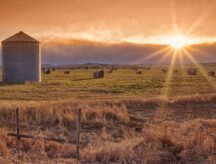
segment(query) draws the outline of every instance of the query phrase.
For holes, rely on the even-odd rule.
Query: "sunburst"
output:
[[[185,47],[189,46],[193,44],[197,43],[199,42],[195,39],[191,37],[182,35],[183,34],[173,34],[175,35],[167,36],[167,37],[163,39],[164,44],[167,44],[172,48],[176,50],[180,50]]]
[[[200,73],[206,80],[211,87],[216,91],[216,85],[212,80],[212,78],[208,77],[207,72],[207,70],[197,61],[196,60],[190,52],[194,52],[207,56],[208,54],[200,50],[199,50],[196,45],[196,48],[191,45],[203,43],[201,41],[201,40],[192,36],[192,32],[197,29],[210,14],[214,11],[212,6],[214,6],[213,4],[209,5],[208,10],[204,11],[200,16],[187,30],[183,31],[183,30],[179,28],[178,23],[176,9],[176,5],[175,1],[170,1],[172,21],[172,26],[173,28],[171,32],[165,36],[157,38],[157,42],[162,44],[164,45],[168,45],[167,47],[152,53],[147,56],[144,57],[139,60],[143,63],[148,61],[148,60],[160,55],[161,59],[158,60],[158,64],[165,61],[164,60],[168,57],[172,58],[171,59],[171,63],[168,67],[168,71],[165,78],[165,83],[163,88],[162,89],[162,95],[159,95],[165,98],[169,98],[170,90],[172,86],[173,73],[174,71],[177,60],[179,60],[181,65],[182,63],[183,65],[183,59],[187,58],[189,62],[193,63]]]

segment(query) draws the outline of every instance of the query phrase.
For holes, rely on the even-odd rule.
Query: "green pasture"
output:
[[[198,75],[192,76],[187,75],[187,67],[179,66],[174,69],[178,69],[178,73],[174,73],[170,83],[166,83],[168,73],[162,73],[161,69],[166,67],[153,67],[149,70],[145,69],[138,69],[143,72],[140,76],[132,69],[119,69],[112,72],[114,73],[108,73],[108,69],[105,69],[105,78],[99,79],[93,79],[92,76],[93,72],[98,70],[90,69],[87,70],[83,69],[70,70],[70,75],[64,74],[64,69],[58,69],[50,74],[46,75],[42,74],[42,83],[34,84],[19,84],[13,85],[0,83],[0,100],[30,100],[37,101],[60,100],[64,100],[72,98],[87,99],[108,99],[131,98],[149,98],[162,96],[167,87],[168,95],[171,98],[179,96],[209,94],[215,94],[216,91],[212,84],[216,84],[216,78],[210,76],[208,81],[198,70]],[[215,67],[209,67],[205,70],[215,70]],[[2,81],[1,76],[2,72],[0,69],[0,81]],[[211,84],[208,82],[211,81]]]

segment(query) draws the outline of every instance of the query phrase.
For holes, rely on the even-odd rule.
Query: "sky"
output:
[[[205,53],[211,53],[211,57],[207,60],[216,60],[213,54],[216,40],[216,0],[60,0],[0,0],[0,41],[22,30],[28,34],[41,41],[42,49],[42,63],[63,64],[92,62],[111,63],[133,63],[137,61],[142,62],[158,62],[160,57],[154,58],[150,61],[144,61],[143,56],[148,56],[161,48],[161,45],[170,44],[176,41],[174,37],[183,38],[184,44],[199,44],[201,49],[203,49],[203,44],[208,44],[209,49],[205,47]],[[193,52],[198,60],[203,60],[201,54],[197,55]],[[168,62],[169,58],[164,61]]]

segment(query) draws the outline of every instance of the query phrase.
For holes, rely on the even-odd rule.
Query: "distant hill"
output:
[[[151,65],[140,65],[132,64],[134,65],[130,64],[109,64],[93,63],[86,63],[82,64],[76,64],[64,65],[60,65],[44,64],[41,66],[44,68],[57,68],[61,69],[78,68],[82,69],[89,68],[128,68],[137,67],[141,68],[139,67],[145,68],[143,67],[148,67]]]
[[[216,62],[211,62],[207,63],[202,63],[203,67],[204,66],[216,67]]]
[[[167,64],[136,64],[111,64],[95,63],[85,63],[83,64],[77,64],[61,65],[44,64],[41,66],[44,68],[54,68],[65,69],[78,68],[82,69],[89,68],[120,68],[135,68],[133,67],[140,68],[146,68],[154,66],[166,66],[170,64]],[[216,62],[204,62],[202,63],[200,62],[201,65],[206,66],[212,67],[216,67]],[[185,63],[187,64],[182,64],[185,65],[190,65],[193,63]]]

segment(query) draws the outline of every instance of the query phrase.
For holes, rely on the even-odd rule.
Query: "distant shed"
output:
[[[3,82],[8,83],[15,83],[36,82],[41,82],[41,59],[40,42],[28,35],[21,31],[20,32],[14,35],[3,41],[2,42],[2,58],[3,78]]]

